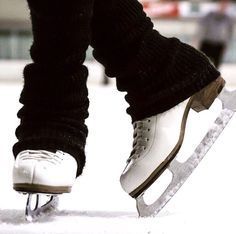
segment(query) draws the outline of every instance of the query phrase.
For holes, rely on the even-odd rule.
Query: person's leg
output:
[[[134,127],[134,134],[133,149],[121,177],[122,188],[133,197],[137,197],[154,182],[176,155],[182,144],[187,116],[190,108],[200,111],[210,106],[224,85],[224,79],[218,78],[220,74],[209,61],[205,55],[175,38],[166,38],[153,29],[153,24],[145,14],[141,4],[136,0],[95,0],[94,14],[92,28],[92,43],[95,58],[105,66],[106,72],[109,77],[116,77],[118,90],[127,92],[126,99],[129,104],[128,112],[132,119]],[[174,107],[180,103],[182,108]],[[175,131],[169,131],[173,127]]]
[[[203,41],[200,46],[199,48],[212,62],[216,68],[219,68],[220,64],[221,64],[224,50],[224,45],[220,43],[218,43],[207,41]]]
[[[86,50],[90,42],[91,35],[91,30],[90,26],[93,8],[93,0],[62,0],[58,1],[48,0],[28,0],[31,15],[33,38],[33,43],[30,52],[33,62],[25,67],[24,72],[24,86],[21,94],[20,101],[23,105],[18,115],[21,121],[19,126],[16,131],[18,142],[14,145],[13,150],[15,157],[19,159],[16,163],[14,181],[15,185],[20,184],[19,180],[22,172],[18,161],[23,162],[23,159],[17,156],[20,152],[24,151],[22,158],[25,157],[25,150],[31,150],[30,154],[35,155],[35,150],[40,150],[52,152],[62,151],[71,155],[77,161],[77,176],[81,174],[85,163],[84,147],[88,131],[84,121],[88,116],[88,107],[89,103],[86,83],[88,72],[87,68],[83,65]],[[64,176],[63,167],[62,169],[60,178]]]
[[[214,46],[208,41],[202,41],[200,45],[199,50],[205,54],[213,63],[214,64],[213,54]]]
[[[214,61],[214,65],[217,67],[215,68],[219,68],[222,63],[223,58],[225,49],[225,45],[222,43],[218,43],[215,47],[215,49],[213,53]]]
[[[105,66],[108,77],[116,77],[118,90],[127,91],[126,99],[130,105],[128,112],[134,121],[159,113],[169,109],[201,89],[219,76],[219,72],[211,65],[206,57],[191,47],[181,42],[175,38],[165,38],[153,29],[153,25],[149,18],[145,15],[141,4],[136,0],[95,0],[92,34],[92,44],[95,58]]]

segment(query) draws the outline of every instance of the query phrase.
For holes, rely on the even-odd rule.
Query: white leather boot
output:
[[[120,179],[121,185],[126,192],[132,197],[136,198],[148,188],[149,188],[154,181],[160,176],[177,154],[183,142],[186,123],[190,108],[191,108],[198,112],[209,108],[224,86],[225,82],[222,78],[219,78],[213,82],[187,100],[165,112],[139,121],[134,122],[134,134],[133,149]],[[170,134],[170,128],[174,129]]]
[[[73,184],[76,178],[77,166],[76,160],[70,155],[61,151],[56,151],[56,153],[51,152],[43,150],[26,150],[21,152],[17,155],[13,170],[13,186],[16,191],[32,193],[40,193],[57,194],[66,193],[70,192]]]

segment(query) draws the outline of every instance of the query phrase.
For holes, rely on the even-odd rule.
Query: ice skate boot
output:
[[[207,86],[199,92],[177,106],[163,113],[134,123],[134,135],[133,150],[125,168],[121,176],[120,181],[123,188],[129,195],[136,199],[138,212],[140,216],[152,216],[158,213],[164,206],[174,195],[189,176],[216,140],[233,115],[236,108],[235,101],[236,93],[226,91],[224,87],[225,81],[221,78],[219,78]],[[223,109],[220,115],[190,158],[184,163],[178,162],[175,158],[183,142],[188,113],[192,109],[198,112],[208,109],[217,97],[222,101]],[[145,192],[158,178],[168,168],[171,172],[173,177],[171,182],[163,194],[152,205],[146,205],[143,198]],[[172,124],[176,130],[170,137],[169,130]]]
[[[29,194],[26,207],[26,218],[28,221],[32,221],[36,219],[43,214],[48,213],[52,210],[56,208],[58,201],[57,195],[64,193],[69,193],[76,178],[77,164],[75,159],[70,155],[61,151],[56,151],[55,153],[43,150],[26,150],[19,153],[16,158],[15,164],[13,170],[13,188],[17,191],[25,194]],[[39,204],[41,199],[46,196],[50,198],[43,205]],[[32,203],[32,196],[36,196],[35,202],[34,206]],[[30,207],[34,207],[33,209]]]

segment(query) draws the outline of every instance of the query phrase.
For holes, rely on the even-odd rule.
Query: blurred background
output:
[[[32,42],[31,27],[30,28],[29,14],[25,0],[0,0],[0,80],[13,80],[18,78],[23,67],[29,60],[29,49]],[[200,0],[184,1],[144,0],[139,0],[143,5],[146,12],[153,20],[156,29],[166,36],[170,37],[175,36],[179,38],[183,41],[191,44],[197,48],[199,48],[201,39],[199,35],[203,36],[199,31],[199,25],[200,19],[212,11],[216,11],[219,7],[220,1],[204,1]],[[225,74],[229,80],[233,82],[236,75],[236,1],[225,1],[229,3],[225,12],[231,17],[233,23],[232,34],[227,42],[222,55],[222,61],[220,64],[220,68]],[[91,47],[88,51],[86,62],[90,70],[90,80],[93,82],[98,82],[107,85],[108,81],[104,75],[104,69],[92,59]]]

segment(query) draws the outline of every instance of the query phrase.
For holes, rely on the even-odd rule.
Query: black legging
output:
[[[104,65],[108,76],[116,77],[118,90],[127,92],[126,99],[129,104],[128,112],[134,121],[166,111],[187,98],[217,78],[219,74],[204,55],[175,38],[165,38],[153,29],[153,24],[145,14],[141,5],[137,0],[94,0],[32,0],[28,0],[31,15],[33,32],[33,44],[30,51],[33,63],[26,66],[24,70],[24,86],[20,100],[23,106],[18,115],[21,120],[20,126],[15,130],[18,141],[13,147],[14,155],[26,149],[62,150],[74,156],[78,163],[78,175],[82,173],[85,162],[84,148],[88,131],[84,122],[88,115],[88,94],[86,84],[88,70],[83,64],[87,47],[90,43],[94,49],[94,57]]]

